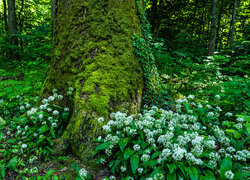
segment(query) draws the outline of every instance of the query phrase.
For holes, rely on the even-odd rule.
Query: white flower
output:
[[[228,112],[224,115],[230,117],[234,115],[230,112]]]
[[[235,124],[235,127],[238,129],[242,129],[243,127],[244,126],[240,123],[236,123],[238,124]]]
[[[215,116],[214,112],[209,112],[207,115],[207,117],[214,117]]]
[[[227,179],[233,179],[234,177],[234,173],[231,172],[233,171],[226,171],[224,175],[225,175]]]
[[[46,125],[46,121],[44,121],[43,120],[42,125]]]
[[[107,132],[111,132],[111,127],[108,125],[104,125],[103,128],[103,130]]]
[[[218,100],[220,100],[221,96],[220,98],[220,95],[215,95],[215,98]]]
[[[244,119],[241,117],[237,117],[236,121],[238,122],[242,122],[240,123],[244,122]]]
[[[79,173],[80,177],[83,177],[84,178],[85,176],[86,178],[88,173],[86,169],[82,168],[83,169],[80,169]]]
[[[58,95],[57,97],[60,101],[61,99],[62,101],[63,97],[62,95]]]
[[[49,117],[48,120],[50,121],[54,118],[51,117]]]
[[[65,112],[68,112],[69,110],[68,106],[67,108],[66,106],[64,109]]]
[[[125,166],[121,166],[121,168],[120,168],[122,172],[125,172],[126,171],[126,167]]]
[[[40,114],[39,117],[39,119],[43,119],[44,115],[43,117],[43,114]]]
[[[138,168],[137,170],[140,175],[143,171],[143,168]]]
[[[43,99],[42,102],[43,104],[47,104],[48,102],[48,100],[47,99]]]
[[[30,104],[26,104],[26,108],[29,108],[30,106]]]
[[[25,126],[25,130],[26,130],[30,127],[28,126],[29,125]]]
[[[21,105],[20,110],[24,110],[25,108],[26,107],[22,106]]]
[[[55,110],[53,111],[53,115],[56,115],[54,116],[59,115],[59,111]]]
[[[101,118],[98,118],[98,123],[100,123],[104,122],[104,118],[103,117],[99,117]]]
[[[55,97],[51,96],[49,96],[48,101],[54,101],[55,99]]]
[[[53,110],[51,108],[47,108],[47,111],[50,112]]]
[[[140,146],[137,144],[133,146],[133,148],[135,151],[139,151],[140,150]]]
[[[141,157],[142,162],[145,162],[149,160],[150,158],[151,157],[147,154],[143,154]]]
[[[106,162],[106,160],[102,158],[101,157],[100,162],[103,164],[107,163]]]
[[[27,147],[27,145],[26,144],[22,144],[22,149],[28,148]]]
[[[186,98],[190,99],[194,99],[196,97],[194,95],[190,95]]]
[[[52,127],[57,127],[57,124],[56,123],[52,123]]]

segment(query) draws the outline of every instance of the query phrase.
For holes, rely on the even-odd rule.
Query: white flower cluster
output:
[[[191,102],[195,97],[193,95],[189,95],[186,99],[177,99],[177,105],[180,109],[184,103],[184,106],[189,105],[194,107],[194,110],[189,109],[189,114],[176,113],[170,110],[164,110],[154,106],[148,110],[144,110],[143,114],[134,115],[128,116],[124,113],[119,112],[110,114],[110,119],[107,124],[103,125],[103,130],[109,134],[104,138],[104,142],[110,142],[110,147],[104,151],[108,156],[112,156],[112,150],[117,149],[113,147],[118,145],[120,139],[128,137],[133,139],[131,149],[135,151],[143,152],[140,156],[140,161],[143,165],[149,160],[156,151],[160,154],[156,158],[158,164],[167,163],[174,163],[170,161],[177,161],[182,162],[186,160],[194,165],[202,166],[205,163],[214,168],[218,167],[219,160],[228,156],[237,161],[248,161],[250,154],[248,150],[236,151],[230,144],[230,139],[227,137],[225,132],[218,123],[219,117],[222,110],[219,106],[211,106],[208,101],[203,104]],[[209,122],[206,124],[198,121],[197,116],[192,115],[198,108],[205,108],[206,112],[204,117],[216,117],[213,123]],[[241,126],[245,119],[237,118],[237,128],[244,128]],[[149,145],[145,147],[139,140],[137,140],[139,136],[143,141]],[[143,167],[139,167],[136,172],[140,175],[143,171]],[[99,118],[98,122],[102,124],[104,122],[104,118]],[[122,166],[120,171],[125,172],[126,171],[126,167]],[[215,98],[220,101],[220,96],[216,94]],[[233,115],[228,112],[225,116],[231,117]],[[228,172],[228,179],[233,176]],[[97,139],[101,141],[102,137]],[[134,143],[138,141],[137,144]]]

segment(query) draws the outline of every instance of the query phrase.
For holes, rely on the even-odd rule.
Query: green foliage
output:
[[[158,72],[156,65],[154,56],[152,52],[152,45],[151,40],[152,38],[150,32],[150,27],[149,23],[146,18],[146,16],[144,10],[141,6],[140,1],[136,1],[139,13],[139,17],[141,22],[142,37],[136,34],[134,34],[133,39],[134,40],[133,45],[135,48],[135,52],[141,65],[143,69],[145,85],[143,97],[143,104],[147,106],[150,106],[154,104],[163,107],[168,108],[167,95],[166,87],[161,83],[161,79]]]
[[[247,162],[249,158],[249,152],[247,149],[249,142],[249,135],[245,126],[249,123],[249,119],[243,116],[233,117],[228,113],[225,114],[220,108],[221,97],[217,95],[214,99],[210,101],[196,99],[192,94],[186,99],[177,99],[176,112],[159,109],[155,106],[148,110],[144,110],[143,114],[133,115],[128,116],[119,112],[111,114],[109,122],[103,127],[107,134],[95,140],[101,144],[95,148],[98,156],[97,164],[104,164],[110,168],[110,173],[122,179],[127,179],[131,177],[137,179],[145,179],[150,177],[156,179],[174,179],[178,178],[195,180],[202,179],[228,179],[232,176],[236,179],[240,179],[249,175],[244,172],[247,169]],[[225,126],[223,122],[224,117],[229,117],[228,123],[232,123],[232,127]],[[242,135],[239,137],[235,135],[238,131]],[[234,131],[234,137],[230,132],[229,129]],[[241,178],[236,175],[242,173]],[[98,122],[103,123],[101,119]],[[246,168],[243,172],[244,165]]]

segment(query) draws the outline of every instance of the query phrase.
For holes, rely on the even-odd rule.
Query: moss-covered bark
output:
[[[140,26],[135,3],[135,0],[60,0],[56,6],[54,24],[53,41],[54,45],[51,66],[42,90],[42,95],[48,94],[53,88],[57,88],[61,92],[68,98],[65,104],[73,109],[72,114],[66,129],[63,134],[62,139],[66,139],[69,148],[81,159],[86,159],[89,155],[90,142],[95,137],[101,133],[101,127],[97,122],[98,117],[108,117],[110,112],[119,111],[130,113],[137,113],[140,109],[143,86],[143,73],[134,53],[132,38],[133,33],[140,34]],[[73,87],[75,90],[73,96],[66,96],[67,87]]]

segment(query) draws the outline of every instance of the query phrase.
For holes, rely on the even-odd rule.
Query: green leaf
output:
[[[169,172],[172,174],[173,173],[175,168],[175,164],[173,163],[171,164],[167,164],[168,169],[169,167]]]
[[[129,159],[129,157],[133,154],[134,154],[135,151],[133,150],[129,147],[127,149],[126,147],[124,154],[124,158],[125,160]]]
[[[123,152],[124,149],[128,142],[129,138],[121,138],[118,144],[122,152]]]
[[[4,165],[0,165],[1,175],[0,177],[4,178],[5,176],[5,170]]]
[[[198,171],[195,167],[191,167],[193,168],[190,168],[190,172],[189,177],[190,175],[191,180],[198,180]]]
[[[235,134],[234,132],[234,137],[238,139],[242,137],[241,133],[237,132]]]
[[[15,170],[17,165],[17,156],[15,156],[15,157],[11,159],[7,165],[7,167],[11,168],[11,169]]]
[[[176,172],[172,173],[174,174],[168,173],[167,176],[167,180],[176,180],[177,179],[176,176]]]
[[[139,155],[140,154],[137,153],[133,154],[130,158],[131,168],[133,173],[135,173],[135,172],[137,169],[139,165],[139,159],[140,161]]]
[[[107,149],[108,149],[111,143],[110,142],[106,142],[104,143],[103,143],[96,147],[95,150],[96,151]]]
[[[153,159],[158,156],[162,153],[161,151],[157,151],[153,153],[151,157],[151,159]]]
[[[232,168],[232,161],[230,157],[225,157],[227,158],[224,158],[220,167],[220,171],[221,177],[222,177],[226,176],[224,175],[226,171],[230,171]]]

